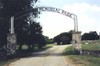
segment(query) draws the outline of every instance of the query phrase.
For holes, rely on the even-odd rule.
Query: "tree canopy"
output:
[[[72,32],[70,31],[68,32],[64,32],[54,37],[54,41],[57,42],[58,46],[59,45],[62,43],[63,44],[67,44],[71,43],[72,37]]]
[[[99,38],[99,36],[96,31],[92,31],[88,33],[84,33],[82,36],[82,40],[98,40]]]
[[[15,32],[17,35],[17,43],[18,43],[20,47],[24,44],[30,45],[34,45],[36,42],[40,45],[40,44],[41,43],[36,41],[40,40],[36,38],[44,37],[42,35],[42,26],[38,23],[35,21],[35,16],[36,18],[37,17],[39,13],[37,9],[33,8],[35,4],[37,1],[38,0],[0,0],[0,44],[1,48],[4,44],[7,44],[7,33],[9,33],[10,27],[10,19],[13,15],[15,19],[14,22],[14,26]],[[21,16],[22,16],[24,17],[18,18]],[[42,42],[43,43],[45,40]],[[32,9],[32,13],[31,11]],[[25,16],[23,16],[24,14]],[[34,17],[32,17],[33,15]]]

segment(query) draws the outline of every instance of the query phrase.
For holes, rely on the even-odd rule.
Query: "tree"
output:
[[[45,42],[48,44],[53,44],[54,43],[53,39],[49,39]]]
[[[62,44],[66,44],[70,43],[69,38],[65,36],[62,36],[60,39],[62,43]]]
[[[30,20],[29,23],[29,29],[27,34],[28,34],[28,38],[27,40],[26,38],[27,43],[31,49],[32,48],[36,47],[34,46],[40,46],[41,44],[41,49],[43,45],[44,47],[45,43],[45,40],[43,35],[42,34],[42,26],[38,23],[37,23],[32,20]],[[44,41],[44,45],[43,43]],[[37,44],[38,45],[36,45],[36,44]],[[31,47],[30,46],[31,44]],[[27,36],[27,35],[26,35],[26,36]]]
[[[38,34],[37,39],[39,41],[35,42],[37,43],[37,47],[40,49],[44,47],[46,45],[46,41],[44,36],[40,34]]]
[[[99,36],[96,31],[92,31],[88,33],[84,33],[82,36],[82,40],[98,40],[99,38]]]
[[[61,41],[60,39],[60,35],[58,35],[53,38],[54,42],[57,42],[57,45],[60,45]]]
[[[70,30],[69,32],[65,32],[58,35],[54,37],[54,41],[57,42],[58,45],[62,44],[60,43],[65,44],[69,44],[71,42],[72,38],[72,32]]]
[[[10,17],[15,15],[19,13],[20,12],[24,13],[22,12],[24,11],[28,11],[26,10],[30,9],[28,10],[33,9],[32,4],[34,4],[38,1],[36,0],[0,0],[0,6],[1,4],[0,12],[0,14],[1,12],[0,17],[5,18],[10,18]]]
[[[11,16],[14,16],[15,18],[15,19],[24,14],[29,13],[29,14],[19,19],[15,20],[15,31],[17,34],[17,40],[18,42],[16,43],[20,44],[21,47],[25,42],[25,41],[24,37],[25,39],[28,32],[27,33],[28,29],[29,25],[28,27],[29,22],[28,24],[29,19],[27,18],[30,18],[30,15],[34,15],[36,18],[38,16],[38,12],[36,8],[35,10],[33,7],[34,5],[37,1],[38,0],[0,0],[0,42],[2,43],[0,43],[2,47],[4,44],[8,44],[5,42],[7,42],[6,37],[7,37],[7,33],[9,33],[9,30],[10,26],[9,28],[10,23],[9,25],[10,21],[9,23]],[[33,12],[30,13],[30,11],[33,9]]]
[[[50,44],[54,43],[53,39],[48,37],[49,36],[44,36],[46,41],[46,44]]]

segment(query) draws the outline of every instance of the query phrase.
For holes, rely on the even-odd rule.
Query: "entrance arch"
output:
[[[37,11],[49,11],[58,13],[71,18],[74,20],[74,31],[77,32],[78,32],[78,26],[77,15],[74,14],[64,10],[58,8],[52,7],[35,7],[39,10]]]
[[[81,41],[80,38],[81,40],[80,36],[81,36],[79,31],[78,33],[78,27],[77,16],[74,14],[61,9],[52,7],[35,7],[35,9],[37,9],[39,11],[49,11],[58,13],[64,15],[73,19],[74,21],[74,32],[76,33],[73,33],[73,38],[71,39],[78,42],[76,43],[73,42],[73,45],[75,45],[75,49],[78,49],[79,52],[81,47],[80,42]],[[7,45],[8,45],[8,47],[9,45],[8,50],[11,50],[10,51],[10,52],[8,51],[8,52],[9,55],[14,53],[16,50],[16,48],[13,48],[15,49],[12,48],[10,48],[12,45],[12,47],[16,46],[16,42],[13,42],[11,42],[15,40],[15,41],[16,41],[16,35],[14,32],[14,23],[13,25],[14,19],[14,18],[16,15],[12,17],[11,20],[11,29],[12,27],[11,32],[13,32],[13,33],[10,34],[12,35],[9,35],[7,40],[9,41]],[[23,12],[29,12],[22,15],[17,18],[15,18],[15,20],[16,20],[29,14],[30,13],[32,13],[34,9],[30,9],[32,10],[27,10]],[[15,39],[14,38],[12,40],[13,34],[15,37]],[[20,14],[24,13],[22,12],[18,13]],[[14,50],[12,52],[11,49],[12,51],[12,49]],[[9,40],[10,37],[11,40]],[[10,41],[10,45],[9,43]],[[77,38],[77,39],[76,40],[76,38]]]
[[[23,15],[19,16],[19,17],[15,18],[16,21],[17,19],[21,18],[27,15],[29,15],[29,13],[32,13],[34,11],[34,9],[37,9],[40,13],[41,11],[50,11],[50,12],[55,12],[71,18],[74,20],[74,30],[75,32],[78,32],[78,21],[77,21],[77,15],[74,14],[67,11],[58,8],[55,8],[55,7],[35,7],[34,9],[31,9],[31,10],[26,10],[16,14],[16,15],[13,16],[18,16],[19,14],[23,14]],[[26,13],[27,11],[28,13]],[[37,12],[37,11],[36,11]],[[25,12],[25,13],[24,12]],[[23,13],[24,13],[24,14]]]
[[[73,47],[76,53],[77,52],[81,54],[82,54],[81,45],[81,32],[78,31],[78,26],[77,15],[74,14],[64,10],[58,8],[52,7],[37,7],[35,8],[39,10],[38,11],[42,12],[40,11],[49,11],[58,13],[64,15],[73,19],[74,21],[74,31],[72,35]]]

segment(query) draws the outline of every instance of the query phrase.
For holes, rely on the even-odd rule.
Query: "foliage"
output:
[[[61,43],[60,39],[60,35],[56,35],[58,36],[55,36],[53,40],[55,41],[53,42],[57,42],[57,45],[60,45],[60,41]]]
[[[5,18],[10,18],[10,17],[15,15],[18,14],[18,13],[26,10],[29,9],[29,10],[33,8],[32,5],[32,3],[34,3],[38,0],[0,0],[0,6],[1,4],[0,10],[0,14],[1,12],[0,17]]]
[[[74,51],[72,46],[70,46],[66,48],[63,52],[63,54],[67,55],[71,55],[74,54],[73,50]]]
[[[17,35],[17,44],[19,44],[19,48],[20,50],[22,49],[22,45],[25,44],[29,46],[29,49],[36,47],[34,46],[39,46],[37,47],[42,48],[45,44],[45,40],[43,35],[42,34],[42,26],[34,20],[36,19],[34,18],[38,17],[39,12],[38,11],[37,9],[33,8],[35,4],[37,1],[38,0],[0,0],[0,44],[2,48],[4,44],[7,44],[7,38],[6,40],[7,36],[7,33],[9,33],[10,23],[10,21],[9,23],[11,17],[14,16],[15,20],[14,21],[14,26],[15,32]]]
[[[53,40],[56,42],[57,42],[58,45],[62,44],[60,43],[65,44],[69,44],[71,42],[72,38],[72,32],[65,32],[60,34],[56,36],[55,36]]]
[[[22,15],[23,15],[24,12],[28,10],[30,11],[30,9],[34,9],[33,8],[31,4],[36,2],[38,0],[20,0],[22,1],[18,0],[0,0],[0,41],[1,43],[0,44],[2,44],[1,48],[4,44],[8,44],[5,42],[7,42],[6,37],[7,37],[7,33],[9,33],[10,23],[9,21],[12,15],[13,17],[14,15],[15,19]],[[20,19],[16,20],[15,21],[15,31],[17,34],[18,38],[18,42],[21,44],[23,43],[22,38],[23,40],[23,36],[25,35],[23,28],[26,28],[27,24],[28,25],[27,21],[28,23],[28,19],[26,18],[30,17],[30,14]],[[37,13],[32,13],[33,15],[37,15]],[[33,12],[36,11],[35,8]],[[20,40],[21,38],[21,41],[19,41]]]
[[[54,43],[53,39],[48,39],[46,43],[49,44],[50,44]]]
[[[47,44],[42,48],[38,48],[34,49],[34,52],[38,52],[43,51],[56,45],[52,44]]]
[[[38,46],[37,47],[41,49],[42,48],[44,48],[42,47],[46,45],[46,41],[44,36],[40,34],[40,35],[37,36],[37,42]]]
[[[98,40],[99,38],[99,36],[96,31],[92,31],[88,33],[84,33],[82,36],[82,40]]]
[[[50,44],[54,43],[53,39],[51,39],[47,36],[44,36],[46,40],[46,44]]]

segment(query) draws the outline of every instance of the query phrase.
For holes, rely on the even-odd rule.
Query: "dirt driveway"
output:
[[[65,57],[61,54],[64,49],[68,46],[70,45],[58,45],[60,46],[55,46],[44,51],[40,52],[33,53],[34,56],[33,57],[21,58],[20,59],[13,62],[8,65],[9,66],[73,66],[69,64],[66,62],[66,61]]]

